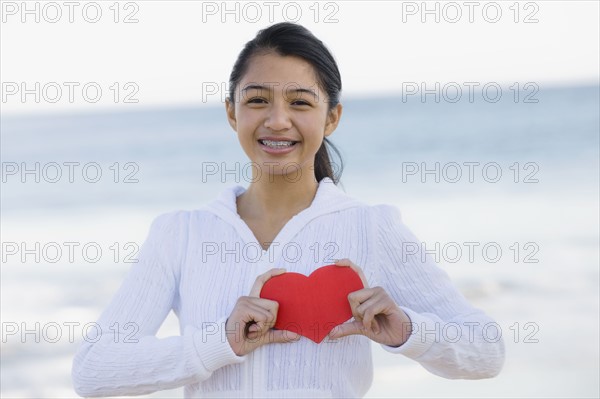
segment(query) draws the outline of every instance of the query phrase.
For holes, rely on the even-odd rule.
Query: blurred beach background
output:
[[[465,95],[454,103],[444,94],[437,103],[433,96],[409,95],[396,86],[393,90],[358,90],[343,93],[343,120],[331,139],[343,156],[342,189],[369,204],[390,203],[400,208],[404,221],[430,251],[439,246],[439,263],[465,296],[497,321],[507,348],[505,368],[497,378],[477,381],[447,380],[433,375],[411,360],[385,352],[374,344],[374,381],[367,397],[599,397],[599,239],[599,178],[600,90],[597,73],[567,80],[535,77],[535,67],[531,76],[503,77],[501,96],[493,103],[478,90],[473,102]],[[2,103],[1,132],[2,185],[1,196],[1,397],[75,397],[70,378],[71,363],[86,324],[95,321],[130,268],[129,257],[145,238],[152,220],[159,214],[177,209],[194,209],[214,199],[227,185],[248,185],[247,160],[219,102],[181,104],[148,97],[140,89],[140,103],[105,107],[81,103],[53,109],[54,104]],[[2,81],[18,81],[15,36],[7,39],[6,32],[19,33],[23,26],[6,24],[2,28]],[[336,51],[335,26],[323,28],[324,39],[338,56],[345,84],[360,74],[344,75],[346,53]],[[177,319],[171,313],[158,333],[162,337],[178,334]],[[247,28],[252,33],[236,39],[226,64],[231,65],[240,47],[259,27]],[[22,248],[33,249],[37,243],[47,250],[37,262],[33,254],[21,259]],[[585,53],[598,72],[598,37]],[[466,74],[452,81],[487,83],[495,79]],[[183,397],[182,389],[154,393],[147,397]],[[464,42],[455,46],[465,52],[456,58],[475,59]],[[374,81],[378,79],[373,60],[364,62]],[[33,168],[40,163],[39,183],[34,173],[23,173],[23,167]],[[189,75],[190,87],[198,88],[201,78]],[[61,61],[66,67],[70,59],[81,63],[81,53]],[[159,73],[179,74],[176,66],[169,66]],[[464,243],[476,243],[472,260]],[[454,25],[435,26],[451,35]],[[64,243],[75,243],[72,260]],[[414,74],[411,81],[398,76],[398,81],[424,82]],[[33,26],[59,36],[47,25]],[[73,182],[69,182],[68,165],[73,165]],[[540,11],[549,10],[548,2],[540,2]],[[162,50],[168,46],[167,40],[155,44]],[[32,71],[25,79],[40,80]],[[148,3],[140,2],[140,17]],[[508,50],[497,58],[511,58]],[[491,27],[479,26],[482,35]],[[598,33],[597,23],[588,31]]]

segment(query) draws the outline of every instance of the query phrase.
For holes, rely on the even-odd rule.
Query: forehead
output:
[[[311,64],[301,58],[293,56],[283,56],[273,53],[254,55],[249,61],[247,70],[241,80],[240,85],[241,88],[248,84],[253,83],[272,87],[272,86],[281,88],[285,86],[288,87],[293,84],[305,87],[310,87],[314,90],[318,90],[317,77],[314,69]]]

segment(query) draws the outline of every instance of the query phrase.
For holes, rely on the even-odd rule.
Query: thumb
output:
[[[294,332],[286,330],[276,330],[272,329],[264,336],[268,339],[266,341],[269,343],[284,343],[298,341],[301,336]]]
[[[354,335],[358,334],[363,335],[365,331],[365,329],[362,322],[354,320],[354,321],[338,325],[329,333],[329,338],[334,339],[341,338],[350,335]]]

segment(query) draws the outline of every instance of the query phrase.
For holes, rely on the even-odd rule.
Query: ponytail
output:
[[[315,156],[314,169],[316,181],[320,182],[323,178],[328,177],[337,185],[341,176],[343,169],[343,161],[339,150],[325,137],[321,145]],[[335,152],[340,161],[339,165],[331,161],[330,154],[328,150],[328,145]]]

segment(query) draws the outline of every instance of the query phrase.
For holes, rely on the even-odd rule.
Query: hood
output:
[[[331,178],[325,177],[319,183],[316,194],[310,206],[294,216],[294,218],[301,218],[306,223],[318,216],[352,207],[360,206],[364,206],[365,204],[349,196],[336,185]],[[225,188],[214,201],[208,203],[204,209],[213,213],[226,221],[235,223],[239,220],[242,220],[237,211],[236,197],[246,191],[246,188],[240,185],[236,185]]]
[[[319,183],[316,194],[310,206],[292,217],[280,231],[275,240],[279,242],[286,242],[290,239],[304,226],[313,219],[325,214],[331,213],[354,207],[366,206],[365,204],[349,196],[336,185],[331,178],[325,177]],[[242,185],[236,185],[225,188],[216,199],[204,206],[203,209],[212,213],[231,225],[235,227],[238,232],[246,242],[255,242],[257,241],[250,229],[237,212],[236,196],[237,197],[247,190]]]

